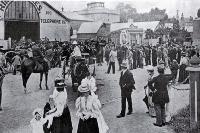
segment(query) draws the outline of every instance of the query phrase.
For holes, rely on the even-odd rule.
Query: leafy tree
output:
[[[152,8],[149,12],[143,13],[137,13],[137,9],[133,7],[129,4],[119,3],[116,7],[116,8],[120,13],[120,22],[127,22],[128,19],[133,19],[135,21],[159,21],[163,19],[168,19],[168,17],[166,13],[166,10],[164,9],[162,10],[158,8]]]
[[[200,9],[198,9],[197,16],[200,17]]]

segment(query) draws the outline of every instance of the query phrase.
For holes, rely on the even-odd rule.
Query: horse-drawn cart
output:
[[[67,63],[66,59],[64,60],[63,71],[63,77],[65,80],[65,75],[68,74],[68,75],[70,74],[71,75],[72,83],[72,87],[74,91],[77,91],[78,86],[81,84],[82,79],[83,79],[89,75],[91,73],[95,73],[95,64],[96,60],[94,61],[95,58],[91,58],[89,55],[89,53],[82,53],[82,57],[78,57],[74,56],[70,57],[69,64],[69,69],[66,73],[66,63]],[[91,72],[92,67],[93,69]]]

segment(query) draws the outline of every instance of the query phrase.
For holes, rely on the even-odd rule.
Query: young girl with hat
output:
[[[43,118],[43,110],[39,108],[38,108],[34,110],[33,113],[34,118],[30,121],[30,124],[32,129],[32,133],[44,133],[43,129],[43,125],[47,122],[48,119],[49,122],[47,128],[49,128],[52,121],[52,117],[49,117]]]

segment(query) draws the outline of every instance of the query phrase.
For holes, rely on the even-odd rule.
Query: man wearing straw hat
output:
[[[134,87],[135,81],[132,74],[127,68],[128,65],[127,62],[123,62],[121,65],[122,70],[120,78],[119,84],[121,88],[121,113],[116,117],[119,118],[123,117],[125,116],[126,106],[126,98],[128,102],[128,110],[129,110],[127,114],[128,115],[132,114],[133,109],[132,108],[132,100],[131,96],[133,88],[135,91],[135,85]]]

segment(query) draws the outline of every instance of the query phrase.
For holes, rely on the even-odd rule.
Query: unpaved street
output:
[[[145,105],[142,100],[144,97],[144,92],[143,87],[146,83],[147,74],[145,69],[140,69],[132,70],[136,83],[136,88],[137,90],[133,92],[132,96],[134,113],[131,115],[123,118],[117,119],[116,117],[120,112],[120,89],[118,83],[120,73],[118,70],[115,75],[113,74],[105,74],[107,67],[105,63],[103,66],[97,66],[96,71],[97,77],[96,77],[98,89],[97,93],[99,98],[103,105],[102,112],[107,123],[110,129],[109,132],[112,133],[169,133],[173,133],[173,130],[166,126],[161,128],[155,127],[153,126],[153,122],[155,122],[155,118],[151,118],[145,112],[147,111]],[[58,67],[54,69],[50,70],[48,84],[51,90],[39,90],[39,74],[32,74],[28,82],[28,88],[31,88],[31,93],[25,95],[23,91],[21,76],[20,74],[15,75],[9,74],[5,76],[3,87],[3,104],[2,104],[4,111],[0,113],[0,133],[31,133],[29,123],[32,118],[32,111],[37,107],[43,108],[47,100],[49,95],[52,94],[54,82],[53,82],[57,75],[60,70]],[[77,93],[73,92],[71,88],[71,78],[67,79],[68,89],[69,108],[71,112],[73,127],[73,133],[76,133],[78,123],[78,119],[75,114],[76,110],[74,104],[74,102],[77,96]],[[189,103],[189,98],[188,91],[180,91],[174,90],[175,97],[171,101],[176,101],[173,107],[173,112],[175,112]],[[176,102],[179,103],[177,106]]]

